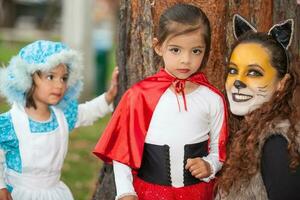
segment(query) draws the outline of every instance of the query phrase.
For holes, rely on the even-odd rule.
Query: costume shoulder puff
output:
[[[10,113],[9,112],[5,112],[7,113],[0,114],[0,148],[3,148],[3,145],[10,143],[17,140],[14,139],[16,139],[12,122]]]

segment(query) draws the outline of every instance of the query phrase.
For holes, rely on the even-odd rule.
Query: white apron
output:
[[[22,171],[21,174],[10,169],[6,169],[6,182],[13,187],[12,196],[13,200],[73,200],[73,197],[68,187],[64,183],[60,181],[61,170],[63,165],[64,159],[66,155],[68,146],[68,126],[62,111],[52,107],[58,122],[58,128],[50,132],[40,133],[30,133],[29,120],[22,106],[14,104],[10,112],[15,132],[19,142],[19,147],[21,159],[21,167]]]

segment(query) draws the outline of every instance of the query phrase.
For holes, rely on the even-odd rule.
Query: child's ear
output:
[[[156,53],[160,56],[162,56],[161,45],[160,46],[157,38],[153,38],[153,47]]]
[[[285,74],[285,75],[279,82],[277,86],[277,91],[282,92],[282,91],[284,88],[287,82],[290,78],[291,77],[290,74]]]

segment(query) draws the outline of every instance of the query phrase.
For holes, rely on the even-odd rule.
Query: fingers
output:
[[[111,80],[112,86],[116,86],[118,82],[118,80],[119,70],[117,66],[116,66],[113,71],[112,75],[112,79]]]
[[[106,93],[105,97],[108,104],[112,103],[112,102],[116,96],[118,91],[118,79],[119,71],[117,66],[116,66],[113,71],[111,79],[111,83],[109,88],[107,92]]]
[[[195,158],[191,158],[187,159],[187,165],[186,163],[185,169],[189,170],[191,167],[195,167],[195,165],[200,164],[202,161],[203,160],[199,157]]]
[[[210,176],[211,172],[210,164],[208,163],[204,160],[199,157],[196,158],[188,159],[186,164],[185,169],[190,171],[191,174],[195,177],[200,179],[203,178]]]
[[[13,200],[11,196],[10,192],[7,192],[9,191],[5,188],[1,188],[3,189],[0,189],[0,199],[3,200]]]

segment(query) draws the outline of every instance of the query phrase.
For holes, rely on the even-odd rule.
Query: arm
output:
[[[79,104],[78,107],[77,122],[76,120],[75,128],[79,127],[80,126],[86,126],[91,125],[98,119],[105,116],[107,114],[111,112],[112,112],[113,108],[112,109],[112,104],[110,105],[106,102],[105,97],[106,94],[103,94],[83,104]]]
[[[211,168],[211,173],[209,177],[206,178],[208,179],[203,179],[203,181],[208,181],[214,178],[216,173],[220,170],[223,164],[224,163],[220,162],[219,155],[219,139],[221,130],[223,125],[225,114],[223,103],[222,99],[219,96],[216,102],[216,103],[211,105],[210,122],[210,128],[209,139],[210,137],[209,144],[209,152],[208,156],[201,158],[205,161],[208,162]]]
[[[209,152],[208,156],[200,158],[189,159],[187,160],[187,164],[185,168],[189,170],[193,176],[202,180],[206,182],[208,182],[215,177],[215,174],[220,170],[222,166],[222,162],[220,162],[219,157],[219,141],[220,131],[221,131],[224,119],[224,108],[222,100],[219,96],[217,100],[214,104],[211,104],[210,111],[210,122],[209,126],[210,130],[209,137]]]
[[[294,173],[289,167],[289,154],[287,148],[288,144],[285,138],[279,135],[275,136],[271,136],[265,143],[263,147],[261,162],[261,171],[263,180],[267,191],[268,197],[271,200],[296,199],[300,199],[300,181],[299,183],[300,177],[300,170],[299,165]]]
[[[4,157],[4,152],[1,148],[0,150],[0,189],[6,188],[6,185],[4,181],[4,167],[3,164],[4,166],[5,155]]]
[[[107,114],[111,112],[112,112],[113,108],[112,103],[117,93],[117,84],[118,74],[119,72],[117,67],[116,67],[113,72],[111,81],[111,85],[108,91],[107,92],[92,100],[83,104],[78,105],[78,112],[77,119],[75,127],[83,126],[92,125],[94,121],[95,121],[99,118],[103,117]]]
[[[12,198],[10,194],[6,188],[6,185],[4,181],[4,168],[3,164],[5,159],[4,156],[4,152],[1,148],[0,150],[0,200],[12,200]]]
[[[137,198],[137,196],[134,189],[133,184],[133,178],[131,170],[130,166],[129,168],[128,166],[116,161],[113,161],[113,165],[115,181],[117,193],[117,195],[116,199],[124,200],[126,199],[131,200],[129,199],[136,200]]]

